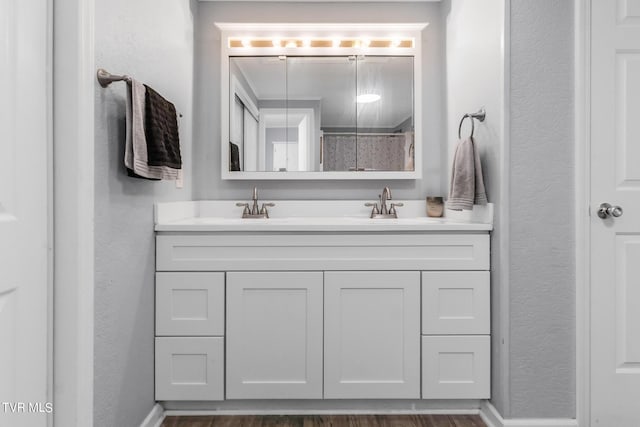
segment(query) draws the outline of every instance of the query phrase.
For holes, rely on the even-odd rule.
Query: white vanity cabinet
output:
[[[391,231],[386,224],[363,222],[363,230],[327,231],[290,231],[284,228],[298,226],[270,219],[263,222],[245,222],[229,230],[197,230],[198,223],[185,230],[160,227],[157,237],[156,326],[156,399],[160,401],[200,401],[250,399],[480,399],[490,398],[489,233],[473,223],[467,231],[458,223],[435,230]],[[368,227],[387,227],[382,231],[369,231]]]

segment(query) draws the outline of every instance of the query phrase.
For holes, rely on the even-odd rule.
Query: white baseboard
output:
[[[490,402],[486,401],[481,404],[480,415],[487,427],[579,427],[576,419],[548,419],[544,418],[536,419],[504,419]]]
[[[161,402],[167,416],[182,415],[302,415],[327,414],[473,414],[478,414],[481,404],[480,400],[401,400],[384,400],[346,399],[342,400],[331,399],[326,400],[238,400],[211,402],[167,401]]]
[[[140,427],[160,427],[165,417],[165,412],[163,408],[160,404],[156,403],[150,412],[145,419],[141,424]]]
[[[284,416],[326,415],[414,415],[418,414],[423,415],[479,415],[479,409],[459,410],[455,409],[453,410],[402,410],[398,411],[392,410],[381,410],[377,411],[367,410],[277,410],[270,411],[266,410],[166,410],[165,416],[267,416],[271,415]]]
[[[468,408],[451,408],[447,409],[425,408],[414,408],[410,409],[390,408],[374,410],[368,409],[353,410],[339,409],[291,409],[285,410],[281,409],[269,410],[264,408],[256,409],[241,408],[208,410],[198,409],[165,410],[160,404],[157,403],[139,427],[160,427],[166,416],[189,415],[193,416],[200,415],[303,415],[336,414],[350,415],[375,413],[380,414],[453,414],[457,415],[468,414],[479,414],[482,419],[488,427],[579,427],[576,419],[549,419],[545,418],[535,419],[504,419],[490,402],[482,400],[480,409]]]

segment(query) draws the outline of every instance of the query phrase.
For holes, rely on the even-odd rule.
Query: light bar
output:
[[[298,37],[283,38],[277,37],[271,38],[229,37],[228,42],[228,48],[270,48],[270,49],[282,47],[284,40],[284,47],[288,49],[299,48],[322,48],[341,49],[345,48],[358,49],[377,49],[381,48],[388,49],[409,49],[414,47],[414,39],[409,37],[403,38],[338,38],[320,38]]]

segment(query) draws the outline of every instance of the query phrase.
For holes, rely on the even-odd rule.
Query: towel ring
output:
[[[460,122],[459,126],[458,135],[461,140],[461,130],[465,119],[470,118],[472,126],[471,131],[470,137],[473,137],[475,129],[475,125],[474,118],[483,123],[486,117],[486,112],[483,107],[482,109],[475,113],[468,113],[463,116]]]

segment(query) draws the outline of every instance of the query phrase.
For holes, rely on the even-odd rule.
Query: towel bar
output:
[[[127,75],[118,75],[112,74],[102,68],[99,68],[96,73],[97,79],[100,85],[104,88],[108,87],[111,83],[119,81],[123,81],[130,82],[132,78]],[[182,118],[183,114],[178,112],[178,117]]]
[[[474,118],[483,123],[486,117],[486,112],[484,108],[481,108],[480,110],[475,113],[468,113],[463,116],[460,122],[459,126],[458,135],[460,140],[461,138],[461,131],[462,125],[464,121],[467,117],[471,119],[472,128],[470,137],[473,137],[475,128],[474,122]]]
[[[100,85],[104,88],[108,87],[112,83],[118,81],[127,81],[127,82],[131,81],[131,77],[127,75],[116,75],[112,74],[101,68],[97,69],[97,79]]]

